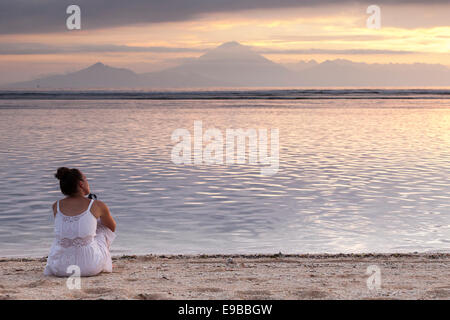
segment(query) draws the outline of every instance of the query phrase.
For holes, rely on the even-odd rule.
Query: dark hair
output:
[[[75,168],[71,169],[65,167],[61,167],[57,169],[55,176],[60,182],[60,188],[62,193],[69,196],[74,194],[78,192],[78,182],[82,181],[83,179],[81,171]]]

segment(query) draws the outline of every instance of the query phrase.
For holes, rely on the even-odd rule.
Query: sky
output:
[[[278,63],[296,63],[302,60],[315,60],[319,62],[335,59],[346,59],[359,62],[374,63],[428,63],[450,65],[450,2],[446,0],[417,1],[411,0],[389,1],[385,0],[366,1],[306,0],[157,0],[82,0],[78,1],[52,0],[0,0],[0,84],[28,80],[52,74],[72,72],[100,61],[111,66],[128,68],[138,73],[161,70],[197,57],[225,42],[234,41],[250,46],[257,52]],[[66,26],[67,6],[77,4],[81,9],[81,30],[68,30]],[[368,29],[366,23],[369,16],[366,11],[368,6],[375,4],[381,8],[381,29]]]

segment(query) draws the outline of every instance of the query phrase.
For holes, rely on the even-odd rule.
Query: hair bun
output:
[[[55,177],[60,180],[65,178],[63,177],[65,177],[70,174],[70,169],[66,167],[61,167],[59,169],[58,167]]]

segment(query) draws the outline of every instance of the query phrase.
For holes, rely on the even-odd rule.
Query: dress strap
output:
[[[87,209],[87,211],[91,211],[90,210],[95,200],[93,199],[92,198]]]
[[[59,200],[57,200],[57,213],[60,212],[59,204]]]

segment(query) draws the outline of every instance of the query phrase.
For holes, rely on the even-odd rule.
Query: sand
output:
[[[65,278],[48,277],[42,274],[47,259],[22,259],[0,258],[0,299],[296,299],[450,299],[450,253],[435,253],[433,254],[419,254],[303,255],[194,255],[172,256],[154,255],[113,257],[113,273],[103,273],[95,277],[81,278],[81,289],[68,289]],[[367,285],[367,266],[376,265],[380,269],[381,288],[369,289]]]

